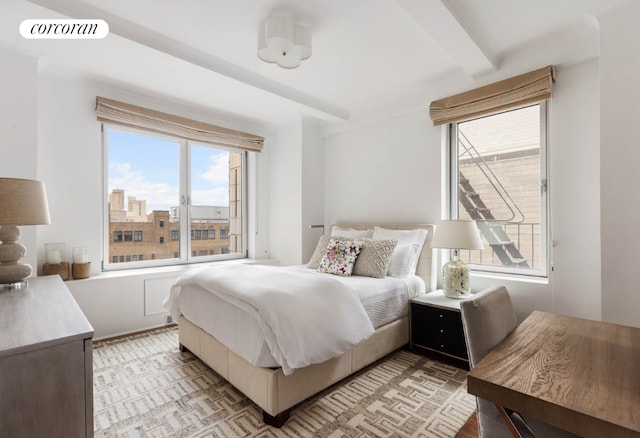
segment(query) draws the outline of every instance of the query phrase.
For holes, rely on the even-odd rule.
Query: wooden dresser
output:
[[[93,437],[93,379],[92,346],[93,329],[59,275],[30,278],[28,287],[20,290],[0,290],[0,435],[9,437]]]

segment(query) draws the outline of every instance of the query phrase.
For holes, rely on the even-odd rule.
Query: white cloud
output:
[[[222,151],[218,153],[209,155],[208,160],[209,163],[205,171],[198,174],[197,177],[211,184],[217,185],[220,184],[228,185],[229,177],[229,152]]]
[[[220,187],[216,188],[212,188],[207,190],[194,190],[191,195],[192,201],[192,205],[202,205],[227,206],[229,203],[229,191],[227,187]]]
[[[179,205],[179,192],[177,184],[173,186],[166,183],[147,181],[141,171],[132,169],[131,163],[109,163],[109,190],[116,189],[123,189],[125,192],[125,203],[128,196],[135,196],[137,200],[147,200],[147,214],[153,210],[168,210],[173,206]]]
[[[125,204],[127,196],[135,196],[137,200],[147,200],[147,214],[154,210],[168,210],[172,207],[179,205],[179,191],[177,177],[175,186],[164,182],[153,182],[148,180],[142,171],[134,169],[131,163],[125,162],[110,162],[109,167],[109,190],[116,189],[121,189],[125,191]],[[207,156],[207,167],[195,175],[191,196],[192,205],[212,205],[225,206],[229,204],[229,153],[225,151],[218,151]]]

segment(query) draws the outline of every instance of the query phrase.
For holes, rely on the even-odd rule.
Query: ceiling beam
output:
[[[65,0],[26,0],[38,5],[69,17],[79,19],[100,18],[105,20],[109,26],[109,32],[131,41],[145,46],[235,80],[311,109],[316,116],[322,119],[345,121],[349,119],[349,112],[345,109],[309,95],[230,63],[215,56],[189,46],[183,43],[148,29],[122,18],[82,2],[73,2]]]
[[[397,4],[403,8],[420,26],[466,73],[475,78],[497,70],[497,51],[472,11],[464,1],[458,0],[396,0]]]

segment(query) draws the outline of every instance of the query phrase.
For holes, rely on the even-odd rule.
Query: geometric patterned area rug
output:
[[[263,424],[261,409],[190,353],[178,351],[178,327],[171,326],[115,339],[94,342],[94,425],[96,437],[199,437],[424,437],[453,438],[475,409],[475,398],[466,392],[466,371],[402,350],[395,352],[296,406],[284,426],[278,429]]]

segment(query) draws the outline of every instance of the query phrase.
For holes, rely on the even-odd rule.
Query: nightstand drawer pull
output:
[[[443,318],[443,314],[439,314],[439,317],[442,318]]]
[[[440,333],[444,333],[444,330],[442,329],[440,329]]]

